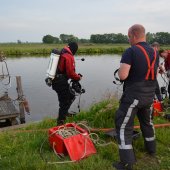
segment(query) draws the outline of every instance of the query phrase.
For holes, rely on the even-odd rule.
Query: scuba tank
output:
[[[47,71],[47,77],[54,79],[55,75],[56,75],[56,71],[58,64],[60,56],[60,51],[59,51],[55,49],[53,49],[50,56],[50,59]]]
[[[56,49],[53,49],[51,53],[49,62],[48,67],[46,73],[47,79],[46,77],[45,81],[48,86],[51,86],[52,85],[52,81],[55,77],[56,75],[56,71],[58,64],[60,56],[60,51]]]

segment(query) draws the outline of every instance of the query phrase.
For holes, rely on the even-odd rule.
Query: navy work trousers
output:
[[[121,162],[126,163],[132,164],[136,162],[136,160],[135,155],[133,150],[132,141],[134,122],[135,115],[138,115],[137,116],[139,120],[141,129],[144,139],[145,147],[148,153],[152,154],[156,152],[156,148],[155,137],[154,128],[151,117],[152,117],[152,107],[151,107],[155,93],[156,86],[156,82],[144,82],[134,83],[131,85],[127,85],[125,86],[125,90],[122,96],[120,103],[120,105],[116,113],[115,122],[118,139],[119,150],[120,160]]]

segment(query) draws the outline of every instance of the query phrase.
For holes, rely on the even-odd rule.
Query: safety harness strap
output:
[[[148,80],[149,78],[150,73],[151,75],[151,79],[154,80],[154,67],[156,60],[156,51],[154,48],[154,59],[152,63],[151,63],[148,55],[145,49],[140,45],[135,45],[139,48],[140,48],[146,58],[148,66],[148,70],[146,75],[145,80]]]

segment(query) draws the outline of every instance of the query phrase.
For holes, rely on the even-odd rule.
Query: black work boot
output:
[[[64,124],[64,120],[57,120],[57,126],[63,125]]]
[[[114,164],[113,162],[113,167],[117,169],[115,170],[133,170],[133,166],[130,164],[126,164],[122,162],[115,162]]]

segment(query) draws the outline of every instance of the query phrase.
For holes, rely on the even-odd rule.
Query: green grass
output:
[[[52,49],[57,48],[57,49],[61,49],[67,44],[52,44],[34,43],[18,44],[14,44],[10,43],[12,44],[0,44],[0,52],[3,51],[6,56],[11,56],[9,57],[16,56],[27,56],[44,55],[49,55]],[[79,44],[79,49],[77,52],[77,54],[110,54],[121,53],[130,45],[126,44],[95,44],[90,43],[86,44]]]
[[[96,146],[97,154],[91,156],[76,163],[62,164],[53,164],[55,165],[47,164],[42,160],[39,152],[42,142],[47,139],[47,133],[48,129],[56,125],[55,120],[50,118],[45,118],[42,122],[38,123],[33,123],[24,128],[15,130],[11,130],[4,132],[0,132],[0,169],[3,170],[96,170],[100,169],[107,170],[112,170],[112,162],[118,160],[118,148],[116,142],[111,138],[107,136],[102,133],[98,133],[99,137],[107,142],[113,142],[109,145],[105,146]],[[161,128],[156,130],[157,142],[157,154],[156,158],[152,158],[147,155],[144,149],[142,136],[134,141],[134,148],[138,162],[135,165],[134,170],[170,170],[170,128]],[[66,122],[81,122],[79,121],[88,122],[89,127],[102,128],[114,128],[114,118],[115,112],[118,106],[118,102],[113,99],[101,102],[92,106],[90,110],[82,112],[72,118],[68,118]],[[53,152],[48,143],[49,142],[45,142],[42,149],[42,156],[47,160],[51,162],[56,161],[60,161]],[[166,123],[167,121],[160,117],[155,117],[154,121],[157,123]],[[65,160],[70,160],[67,156]],[[135,124],[139,124],[137,120]]]
[[[42,56],[42,55],[46,56],[50,54],[51,50],[55,48],[60,49],[61,49],[67,44],[52,44],[34,43],[25,43],[21,44],[11,43],[0,43],[0,52],[4,52],[5,56],[9,57],[24,56]],[[85,55],[96,54],[119,54],[125,52],[123,51],[131,45],[127,44],[97,44],[89,43],[85,43],[83,44],[79,44],[79,49],[77,52],[78,55],[85,54]],[[170,48],[170,45],[166,45],[168,46],[161,46],[161,48],[168,49]]]

